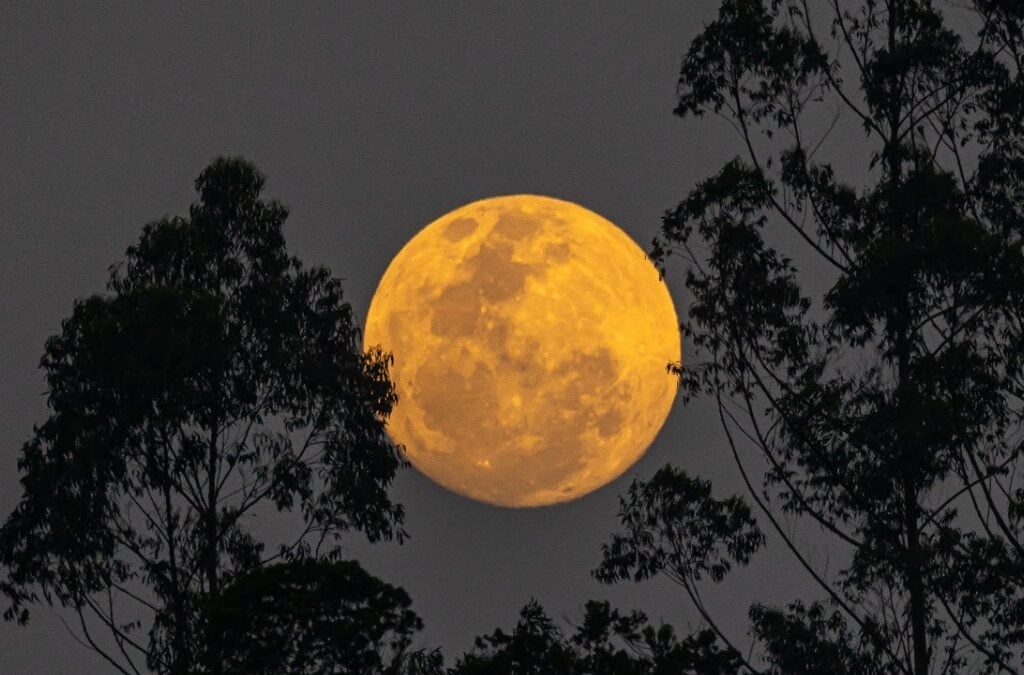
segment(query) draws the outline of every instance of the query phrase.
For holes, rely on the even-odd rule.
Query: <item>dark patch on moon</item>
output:
[[[589,393],[608,388],[615,382],[618,373],[617,362],[609,349],[602,347],[592,352],[574,352],[567,361],[560,364],[566,378],[573,383],[573,389],[580,389],[572,394]]]
[[[451,438],[451,430],[456,430],[458,436],[464,435],[460,431],[476,436],[482,420],[495,419],[498,405],[495,389],[495,374],[482,362],[476,362],[470,375],[465,377],[451,365],[441,362],[431,361],[424,364],[416,376],[417,399],[424,413],[424,422],[428,428]]]
[[[512,298],[525,287],[526,279],[537,271],[536,267],[512,260],[513,246],[509,241],[486,241],[477,253],[466,260],[463,265],[471,271],[469,278],[446,287],[432,304],[432,311],[430,322],[431,332],[439,336],[448,338],[470,336],[478,333],[483,308],[490,304],[497,304]]]
[[[478,286],[471,281],[454,284],[445,288],[434,302],[431,318],[431,332],[436,335],[449,338],[469,336],[476,332],[482,309],[482,303]]]
[[[500,236],[515,240],[531,237],[540,232],[543,226],[543,220],[540,216],[516,210],[502,212],[495,226],[494,232]]]
[[[513,247],[511,243],[500,241],[483,245],[472,261],[475,268],[474,278],[470,280],[478,285],[483,296],[487,301],[496,303],[509,299],[524,288],[526,280],[533,270],[531,266],[512,260]]]
[[[569,259],[571,251],[570,246],[568,242],[560,242],[558,243],[550,244],[546,245],[544,251],[546,258],[558,263],[563,263]]]
[[[597,418],[597,430],[599,435],[603,438],[609,438],[615,435],[622,425],[623,417],[620,411],[615,408],[604,413]]]
[[[451,221],[445,228],[442,235],[448,240],[452,242],[456,242],[469,236],[474,233],[479,224],[475,219],[468,217],[462,217]]]

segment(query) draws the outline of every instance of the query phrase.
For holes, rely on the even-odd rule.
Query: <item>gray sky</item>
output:
[[[737,139],[722,124],[683,122],[671,114],[680,56],[718,4],[713,0],[684,0],[670,3],[443,3],[306,3],[298,10],[286,3],[144,3],[4,3],[0,8],[0,382],[0,513],[6,516],[18,499],[17,451],[47,414],[38,362],[46,337],[56,332],[75,298],[102,291],[108,271],[151,219],[187,212],[194,178],[216,154],[243,155],[269,176],[266,193],[291,207],[286,234],[291,250],[309,264],[324,264],[345,280],[347,295],[361,317],[389,260],[420,227],[462,203],[497,194],[538,193],[578,202],[617,223],[646,248],[659,226],[661,213],[738,150]],[[530,510],[508,510],[479,504],[447,492],[411,470],[401,475],[393,494],[408,507],[409,543],[371,547],[353,540],[352,551],[375,574],[407,589],[426,624],[422,646],[443,645],[450,659],[469,647],[473,636],[512,624],[522,604],[534,596],[557,618],[577,619],[587,598],[606,598],[689,628],[698,624],[681,591],[666,582],[604,587],[589,578],[608,533],[616,528],[617,497],[634,476],[648,476],[667,461],[714,480],[718,494],[739,490],[739,480],[710,404],[677,405],[646,457],[612,485],[568,505]],[[55,614],[42,608],[27,628],[0,623],[0,673],[106,673],[101,659],[72,642]],[[745,645],[745,610],[754,597],[770,601],[791,597],[805,584],[776,545],[707,596],[735,638]],[[681,317],[687,308],[677,263],[668,279]]]

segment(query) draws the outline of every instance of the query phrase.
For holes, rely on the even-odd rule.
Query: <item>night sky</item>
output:
[[[110,3],[74,10],[71,3],[5,3],[0,10],[0,404],[0,512],[5,518],[19,497],[17,454],[47,412],[39,361],[45,339],[58,330],[74,299],[102,291],[111,265],[137,240],[142,224],[166,215],[187,214],[194,177],[217,155],[240,155],[253,162],[269,177],[264,195],[281,200],[292,211],[285,232],[291,252],[340,276],[357,314],[363,318],[378,280],[392,257],[420,227],[461,204],[496,194],[537,193],[577,202],[615,222],[646,249],[659,228],[661,214],[739,149],[734,132],[721,122],[685,123],[672,115],[679,61],[687,45],[718,5],[715,0],[667,3],[494,3],[394,4],[374,3],[279,5],[239,3],[149,6]],[[604,588],[588,575],[600,560],[600,546],[616,527],[617,499],[635,476],[647,477],[668,461],[714,481],[717,495],[740,491],[741,483],[710,401],[683,406],[678,399],[666,425],[644,459],[611,485],[570,504],[524,511],[491,507],[452,494],[411,470],[401,473],[392,494],[407,507],[408,543],[370,546],[353,534],[347,551],[380,578],[406,588],[426,625],[417,646],[443,646],[449,661],[471,646],[473,636],[512,626],[521,606],[535,596],[556,619],[578,619],[585,600],[601,597],[690,629],[698,620],[681,590],[664,581]],[[0,623],[0,673],[107,673],[101,657],[75,644],[52,611],[38,607],[28,628]],[[746,608],[754,598],[771,602],[795,596],[807,581],[789,566],[782,547],[770,545],[750,566],[704,592],[738,643],[745,644]],[[669,268],[668,280],[680,317],[686,312],[680,261]],[[823,566],[827,552],[814,548],[814,530],[805,529],[811,559]]]

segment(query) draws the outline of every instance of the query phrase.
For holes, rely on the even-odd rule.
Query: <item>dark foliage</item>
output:
[[[247,573],[236,579],[203,609],[213,632],[219,635],[225,673],[233,675],[311,674],[364,675],[399,672],[414,633],[422,627],[422,622],[411,609],[408,594],[367,574],[355,561],[308,560],[294,563],[278,563]]]
[[[721,501],[712,498],[710,482],[688,476],[685,472],[666,465],[646,482],[634,481],[626,498],[621,499],[620,520],[627,531],[613,536],[611,543],[603,547],[603,562],[594,574],[598,579],[607,582],[632,579],[639,582],[660,573],[668,573],[682,583],[696,582],[709,575],[714,582],[722,581],[734,562],[745,565],[765,540],[746,504],[734,496]]]
[[[753,606],[753,631],[763,658],[747,667],[783,673],[1024,673],[1024,543],[1021,475],[1024,307],[1024,3],[1013,1],[863,0],[812,3],[805,0],[722,0],[717,17],[696,37],[682,61],[677,114],[690,119],[716,114],[736,128],[740,153],[666,214],[653,253],[663,266],[671,254],[684,258],[692,356],[679,372],[686,398],[706,396],[717,402],[732,453],[750,493],[817,592],[782,609]],[[694,583],[707,570],[719,581],[724,551],[739,562],[755,548],[729,550],[729,542],[747,532],[747,521],[728,522],[720,512],[635,508],[635,495],[660,493],[664,475],[635,488],[622,513],[626,533],[613,539],[597,576],[608,581],[668,572],[699,602]],[[780,518],[807,518],[831,538],[840,569],[828,574],[811,564]],[[764,480],[757,486],[748,448],[761,452]],[[859,147],[831,142],[839,132],[863,139]],[[693,556],[709,549],[710,562]]]
[[[727,675],[737,672],[741,662],[732,650],[720,648],[715,634],[707,629],[679,640],[669,625],[651,626],[643,612],[633,612],[625,616],[605,602],[588,601],[582,623],[568,639],[557,628],[538,603],[532,601],[522,609],[519,621],[510,635],[498,629],[492,635],[477,638],[475,651],[462,657],[450,673],[454,675]]]
[[[336,556],[341,533],[356,528],[373,540],[401,535],[402,508],[390,501],[386,490],[402,460],[384,434],[384,420],[395,400],[386,355],[362,352],[360,336],[338,280],[322,267],[307,268],[286,252],[282,228],[288,212],[277,202],[260,200],[264,176],[243,160],[217,159],[194,183],[200,198],[187,216],[148,224],[122,264],[112,269],[107,294],[78,301],[43,356],[51,414],[24,447],[19,461],[24,495],[0,532],[0,558],[10,576],[3,589],[11,602],[5,618],[27,622],[29,604],[71,606],[81,618],[81,636],[122,672],[133,672],[139,659],[160,672],[188,672],[194,654],[203,652],[208,672],[220,672],[218,636],[202,630],[196,608],[203,598],[218,595],[226,583],[275,559],[294,560]],[[250,529],[256,508],[296,513],[295,537],[269,549]],[[114,638],[102,648],[92,635],[99,628]]]

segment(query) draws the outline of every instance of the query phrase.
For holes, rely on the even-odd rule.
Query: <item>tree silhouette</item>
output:
[[[749,615],[765,660],[748,667],[786,673],[891,673],[1024,672],[1024,492],[1016,478],[1021,456],[1024,337],[1024,3],[1008,0],[941,3],[928,0],[723,0],[716,19],[691,43],[682,63],[677,114],[687,119],[717,114],[735,126],[740,154],[666,213],[653,253],[662,265],[673,253],[685,258],[693,355],[679,372],[686,397],[713,397],[741,476],[778,537],[820,590],[781,609],[754,604]],[[656,499],[658,477],[623,503],[623,531],[610,545],[598,576],[609,581],[661,571],[675,577],[691,595],[699,578],[685,557],[694,532]],[[783,516],[808,519],[830,540],[842,569],[827,576],[779,521]],[[859,135],[861,146],[833,146],[833,127]],[[748,447],[761,451],[763,482],[758,486]],[[724,542],[740,532],[719,520]]]
[[[641,611],[623,615],[605,602],[591,601],[587,603],[583,621],[569,638],[565,637],[536,601],[531,601],[522,609],[519,621],[510,635],[499,629],[490,635],[476,638],[474,652],[465,655],[448,671],[452,675],[731,675],[741,665],[738,656],[732,649],[722,649],[715,634],[709,629],[681,639],[677,638],[671,626],[663,624],[655,629]]]
[[[0,532],[0,559],[9,573],[2,589],[12,602],[4,617],[25,623],[31,604],[62,605],[76,611],[81,637],[121,672],[139,672],[142,660],[155,671],[224,673],[221,638],[202,617],[201,607],[239,577],[272,562],[338,558],[341,533],[355,528],[372,540],[402,535],[403,509],[390,501],[386,490],[402,460],[384,434],[384,421],[395,401],[386,354],[363,352],[350,307],[343,300],[340,282],[322,267],[306,267],[286,252],[282,228],[288,212],[277,202],[260,200],[264,177],[242,159],[215,160],[194,183],[200,198],[188,215],[148,224],[122,264],[112,269],[107,294],[78,301],[59,334],[48,340],[43,360],[51,413],[23,448],[19,462],[24,494]],[[294,513],[298,524],[293,538],[273,545],[254,534],[250,518],[258,508]],[[112,637],[102,644],[93,636],[99,625]]]
[[[211,631],[219,636],[224,672],[233,675],[271,675],[279,673],[320,675],[337,674],[365,675],[406,673],[409,658],[415,658],[408,650],[414,633],[422,627],[422,622],[410,608],[410,599],[404,591],[384,583],[368,574],[354,561],[308,560],[267,566],[238,577],[204,608],[204,615],[211,625]]]

